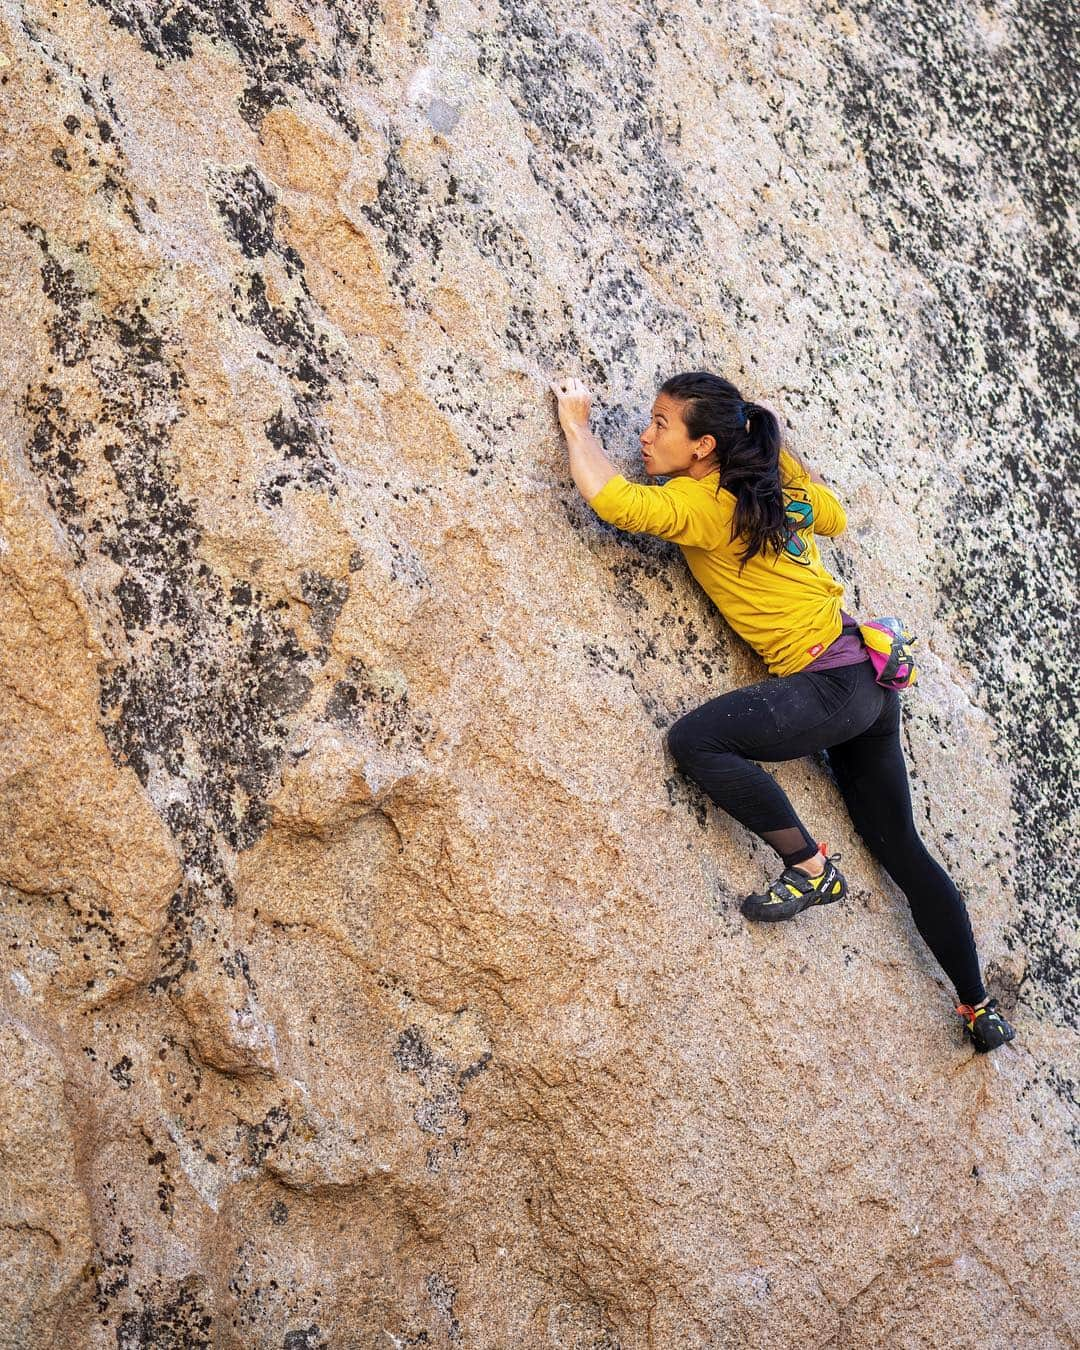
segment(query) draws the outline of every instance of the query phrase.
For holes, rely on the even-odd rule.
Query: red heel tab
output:
[[[828,857],[828,844],[822,841],[819,845],[819,851],[823,857]]]

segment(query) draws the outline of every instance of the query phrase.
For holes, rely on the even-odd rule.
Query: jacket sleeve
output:
[[[823,484],[810,482],[808,489],[814,513],[813,530],[820,535],[833,537],[842,533],[846,527],[847,520],[845,511],[835,494]]]
[[[677,477],[662,486],[632,485],[623,475],[615,474],[588,503],[601,519],[625,531],[648,533],[684,546],[710,549],[718,546],[724,540],[725,512],[721,502],[711,500],[707,491],[697,488],[696,484],[687,491]]]

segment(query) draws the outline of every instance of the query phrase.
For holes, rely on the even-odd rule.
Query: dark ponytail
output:
[[[779,474],[780,426],[773,412],[745,400],[731,382],[708,372],[697,371],[676,375],[667,380],[659,391],[682,403],[682,416],[690,438],[696,440],[708,434],[714,437],[720,474],[719,486],[731,492],[736,498],[732,536],[747,541],[741,564],[768,548],[779,554],[787,539],[784,504]]]

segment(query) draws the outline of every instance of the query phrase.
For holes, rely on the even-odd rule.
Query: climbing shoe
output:
[[[842,855],[826,856],[826,846],[822,845],[820,851],[825,857],[825,866],[820,876],[813,877],[796,867],[789,867],[772,883],[764,894],[752,894],[742,902],[741,910],[745,918],[756,921],[779,921],[793,917],[810,906],[827,904],[842,900],[848,891],[846,880],[835,865]]]
[[[976,1052],[985,1053],[1013,1039],[1016,1031],[999,1012],[996,998],[991,998],[985,1006],[977,1008],[962,1003],[956,1007],[956,1011],[965,1021],[965,1033],[972,1042]]]

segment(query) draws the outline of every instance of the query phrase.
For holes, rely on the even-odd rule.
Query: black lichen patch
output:
[[[11,954],[22,952],[35,966],[34,949],[55,952],[61,943],[69,948],[68,957],[83,964],[83,974],[89,977],[81,982],[84,992],[93,989],[100,983],[107,986],[123,967],[125,943],[117,931],[115,914],[111,908],[97,900],[72,891],[55,891],[33,895],[4,887],[0,892],[0,940]]]
[[[43,290],[57,312],[47,323],[50,351],[66,366],[73,366],[85,358],[87,350],[87,327],[83,317],[83,310],[92,300],[91,294],[76,278],[75,267],[66,267],[48,249],[44,230],[37,226],[29,225],[23,227],[26,234],[38,243],[44,255],[41,270]],[[59,391],[43,385],[42,395],[45,402],[56,399]]]
[[[130,1058],[125,1055],[114,1065],[110,1067],[109,1074],[122,1088],[129,1089],[134,1082],[131,1072],[133,1066]]]
[[[285,602],[270,603],[251,581],[227,583],[199,558],[200,536],[195,508],[182,494],[171,431],[184,412],[179,398],[186,382],[166,330],[154,328],[139,304],[122,305],[109,317],[98,312],[96,297],[54,255],[43,229],[28,225],[26,232],[42,249],[42,284],[58,312],[50,334],[54,356],[96,387],[101,405],[93,420],[72,415],[60,375],[27,390],[22,404],[29,424],[28,456],[79,564],[101,556],[120,568],[109,635],[112,654],[101,668],[101,708],[105,737],[117,763],[130,766],[156,801],[179,847],[185,881],[168,906],[168,928],[161,941],[163,967],[151,987],[164,989],[190,969],[195,914],[208,903],[234,903],[225,856],[250,846],[266,826],[266,802],[294,715],[305,705],[327,651],[309,652],[279,613]],[[320,591],[319,624],[330,624],[339,594],[325,584]],[[92,464],[97,484],[92,504],[80,487]],[[233,960],[223,972],[243,979],[243,964]]]
[[[266,437],[282,455],[282,464],[260,488],[257,499],[270,508],[281,504],[285,487],[316,488],[336,496],[338,472],[330,431],[320,413],[323,405],[347,375],[347,355],[320,323],[320,311],[313,301],[305,279],[303,261],[297,251],[276,237],[276,193],[250,164],[238,170],[219,168],[210,174],[209,189],[227,233],[248,263],[233,285],[232,314],[271,348],[272,355],[260,354],[275,365],[292,386],[292,409],[279,409],[264,426]],[[272,274],[279,291],[289,296],[284,304],[273,303],[267,277]]]
[[[996,44],[981,38],[970,10],[874,1],[858,5],[863,40],[839,47],[838,91],[847,125],[863,150],[878,224],[903,262],[924,274],[933,298],[922,314],[930,345],[912,365],[912,397],[929,411],[926,434],[936,436],[944,458],[954,437],[967,437],[987,448],[946,513],[955,526],[938,545],[940,603],[1004,742],[1020,849],[1010,865],[1020,910],[1005,940],[1027,950],[1030,977],[1024,993],[1053,1017],[1080,1018],[1080,961],[1068,930],[1077,923],[1069,815],[1079,731],[1075,655],[1080,640],[1070,581],[1080,574],[1080,543],[1067,490],[1076,483],[1075,428],[1058,410],[1074,407],[1077,248],[1068,215],[1076,195],[1076,160],[1071,148],[1074,74],[1066,10],[1045,0],[1000,12]],[[1000,208],[1008,205],[1035,225],[1019,234],[1009,228]],[[959,137],[967,148],[961,157],[951,148]]]
[[[1047,1078],[1056,1096],[1065,1104],[1070,1107],[1076,1112],[1080,1112],[1080,1084],[1062,1073],[1056,1065],[1049,1065],[1047,1071]]]
[[[234,1257],[226,1281],[232,1307],[229,1323],[232,1334],[225,1340],[238,1346],[309,1346],[330,1350],[321,1327],[322,1288],[309,1288],[302,1271],[290,1259],[290,1243],[279,1236],[274,1247],[285,1256],[284,1264],[276,1267],[280,1279],[267,1276],[268,1249],[251,1237],[243,1238],[234,1249]]]
[[[411,1026],[400,1033],[395,1048],[390,1054],[401,1071],[418,1073],[431,1067],[434,1061],[434,1057],[430,1048],[427,1044],[419,1027]]]
[[[624,677],[633,688],[647,714],[657,727],[667,726],[668,717],[651,694],[638,688],[638,673],[636,661],[621,654],[610,643],[586,642],[583,651],[587,666],[598,671],[604,671]]]
[[[122,1222],[119,1227],[119,1250],[109,1254],[98,1252],[88,1272],[93,1276],[95,1285],[93,1298],[96,1310],[100,1313],[106,1312],[113,1300],[128,1286],[133,1259],[134,1238],[132,1230]]]
[[[349,594],[348,584],[309,570],[301,574],[301,597],[312,609],[312,626],[323,642],[330,642],[340,612]]]
[[[447,1322],[447,1336],[450,1341],[459,1341],[462,1335],[460,1323],[454,1314],[453,1306],[457,1296],[457,1289],[447,1278],[438,1272],[433,1272],[428,1275],[426,1282],[427,1291],[433,1305]]]
[[[1061,1102],[1066,1114],[1065,1134],[1074,1148],[1080,1151],[1080,1083],[1052,1063],[1033,1061],[1030,1065],[1030,1071],[1017,1094],[1028,1110],[1032,1123],[1043,1129],[1047,1129],[1046,1093],[1051,1093]],[[1023,1035],[1022,1023],[1018,1032]]]
[[[384,167],[373,201],[361,209],[381,235],[388,258],[389,283],[406,307],[439,316],[428,300],[433,286],[458,284],[447,257],[474,253],[504,279],[513,297],[504,318],[503,344],[545,370],[573,367],[598,383],[632,383],[641,378],[637,333],[647,331],[654,343],[664,342],[674,363],[702,365],[702,331],[682,310],[658,301],[641,278],[637,252],[641,243],[641,227],[630,232],[634,245],[611,248],[607,201],[588,198],[589,187],[574,179],[573,166],[536,151],[538,162],[530,162],[537,185],[561,206],[581,252],[580,283],[573,299],[553,300],[537,279],[543,269],[528,227],[475,181],[448,167],[424,181],[412,175],[403,157],[401,134],[390,126]],[[471,353],[448,344],[434,352],[423,374],[425,387],[441,412],[469,425],[463,441],[474,462],[467,472],[484,485],[514,477],[514,444],[522,414],[516,395],[492,391],[488,368]],[[682,187],[656,166],[660,151],[643,130],[636,112],[626,136],[632,144],[631,161],[649,177],[649,211],[665,214],[651,235],[657,250],[693,271],[702,240],[692,212],[684,212],[679,198],[665,197],[653,181],[660,174],[666,192],[680,192]],[[598,430],[623,432],[622,419],[601,408],[597,415]],[[536,79],[530,47],[521,43],[521,79]],[[557,67],[563,53],[547,22],[551,62]],[[567,41],[591,54],[592,46],[578,34]],[[544,97],[530,85],[523,97]],[[515,89],[515,77],[507,73],[507,88]],[[666,213],[679,212],[678,228]],[[627,188],[620,177],[617,191],[622,196]]]
[[[425,1132],[443,1138],[453,1126],[463,1127],[468,1123],[469,1115],[462,1105],[458,1093],[454,1087],[447,1085],[440,1090],[432,1093],[424,1098],[415,1108],[414,1119],[419,1128]]]
[[[372,46],[382,22],[382,7],[374,0],[330,6],[319,17],[326,30],[324,50],[312,50],[306,38],[292,32],[274,18],[264,0],[252,0],[240,6],[221,0],[198,3],[181,2],[164,6],[149,0],[92,0],[107,12],[112,23],[133,35],[160,63],[191,58],[195,36],[200,35],[233,48],[248,81],[239,101],[239,114],[256,130],[270,108],[289,105],[300,96],[321,107],[355,141],[359,135],[356,121],[341,99],[340,85],[355,79],[377,79]]]
[[[390,1056],[401,1072],[415,1074],[425,1094],[414,1108],[414,1121],[421,1130],[444,1141],[456,1159],[464,1145],[463,1133],[470,1117],[462,1102],[462,1089],[476,1076],[487,1069],[492,1058],[491,1052],[485,1052],[474,1062],[459,1068],[450,1059],[436,1054],[418,1025],[412,1024],[400,1032]],[[429,1171],[437,1171],[439,1167],[438,1155],[430,1149],[427,1160]]]
[[[239,246],[245,257],[251,259],[263,257],[274,246],[274,220],[275,196],[254,167],[249,165],[222,178],[216,205],[227,224],[229,234]]]
[[[188,1046],[167,1033],[162,1036],[157,1055],[165,1070],[156,1077],[158,1091],[168,1100],[168,1110],[181,1127],[194,1147],[204,1151],[198,1136],[200,1127],[189,1116],[188,1109],[198,1096],[203,1080],[203,1068]],[[216,1159],[212,1153],[206,1153],[207,1161],[214,1163]]]
[[[563,220],[584,245],[591,235],[608,235],[611,199],[629,203],[622,218],[628,235],[659,264],[677,259],[688,270],[694,259],[706,267],[703,237],[694,216],[694,198],[665,152],[665,141],[679,142],[679,131],[667,132],[657,121],[657,109],[666,101],[656,82],[656,53],[647,16],[637,12],[621,34],[623,40],[604,49],[583,30],[561,25],[539,0],[500,0],[501,76],[520,117],[534,131],[538,142],[528,157],[533,176],[557,204]],[[617,126],[618,147],[606,145],[598,133],[600,123]],[[581,169],[587,165],[591,187],[584,184]],[[604,118],[595,117],[596,108],[603,108]]]
[[[167,1155],[160,1150],[155,1149],[147,1158],[148,1164],[158,1169],[159,1175],[157,1190],[159,1209],[167,1218],[172,1216],[174,1212],[174,1204],[175,1186],[168,1173],[168,1162]]]
[[[281,1146],[288,1136],[291,1128],[291,1116],[286,1105],[272,1107],[260,1122],[240,1127],[238,1133],[245,1145],[248,1161],[255,1166],[260,1166],[269,1154]]]
[[[698,612],[688,614],[679,599],[658,614],[654,602],[639,588],[642,580],[657,580],[669,594],[676,588],[667,573],[680,563],[675,547],[650,537],[622,537],[616,559],[611,565],[616,595],[623,608],[625,628],[616,647],[610,642],[588,642],[583,649],[586,662],[591,668],[617,675],[627,680],[650,720],[659,731],[666,731],[679,714],[649,687],[657,676],[657,687],[664,688],[663,674],[672,667],[691,684],[689,697],[696,705],[710,696],[709,684],[719,685],[729,663],[727,642],[712,611],[697,596],[693,601]]]
[[[64,117],[63,126],[73,140],[69,146],[58,146],[52,153],[52,162],[62,169],[75,169],[70,157],[77,150],[80,189],[99,193],[109,207],[118,206],[139,233],[143,233],[143,226],[130,191],[126,184],[127,157],[113,129],[119,120],[115,103],[109,92],[112,82],[109,74],[102,74],[99,88],[95,88],[66,54],[65,44],[55,41],[44,23],[33,22],[24,11],[20,19],[23,35],[37,48],[46,69],[45,82],[54,84],[53,70],[63,71],[62,84],[68,89],[74,84],[89,113],[85,124],[74,113]]]
[[[477,1060],[458,1071],[457,1080],[459,1085],[464,1086],[474,1077],[486,1070],[492,1058],[491,1052],[484,1052]]]
[[[411,590],[422,590],[431,588],[431,581],[421,560],[413,551],[408,549],[396,540],[390,540],[390,547],[392,555],[390,567],[390,581],[402,583]]]
[[[432,723],[429,714],[415,712],[411,706],[408,691],[380,678],[359,659],[352,659],[348,664],[345,677],[336,683],[328,700],[322,720],[367,730],[386,749],[401,751],[422,749],[432,736]]]
[[[383,234],[386,246],[394,261],[389,282],[412,308],[417,304],[415,288],[409,275],[417,263],[433,270],[432,278],[437,276],[442,244],[432,211],[425,203],[431,192],[430,186],[408,174],[401,157],[401,135],[391,127],[384,172],[377,184],[375,201],[363,205],[362,212]]]
[[[305,1328],[291,1330],[285,1333],[282,1350],[329,1350],[329,1343],[323,1339],[318,1324],[312,1324]]]
[[[139,1289],[139,1297],[144,1302],[141,1308],[124,1313],[117,1328],[117,1350],[209,1350],[213,1343],[213,1318],[201,1301],[201,1281],[196,1277],[190,1277],[181,1283],[174,1294],[169,1296],[150,1290]]]
[[[383,173],[377,185],[375,200],[361,209],[382,236],[389,261],[389,283],[407,309],[429,311],[429,289],[441,281],[457,284],[455,273],[445,268],[446,240],[456,237],[465,251],[472,251],[491,264],[510,284],[515,300],[507,316],[506,343],[551,370],[572,363],[600,375],[597,359],[572,336],[573,309],[564,302],[556,310],[538,297],[538,263],[528,231],[487,202],[478,185],[466,182],[447,168],[441,178],[422,181],[411,175],[402,158],[400,133],[391,126]],[[513,469],[512,433],[523,415],[519,406],[493,407],[489,370],[470,353],[451,344],[434,352],[424,375],[424,386],[441,412],[472,425],[466,444],[475,462],[469,473],[485,483]]]
[[[248,990],[253,996],[257,997],[258,993],[257,983],[251,973],[247,956],[245,952],[239,949],[234,949],[222,958],[222,967],[231,978],[243,980]]]

